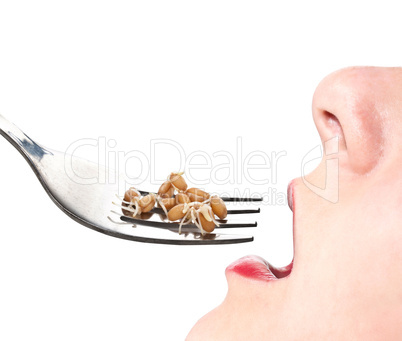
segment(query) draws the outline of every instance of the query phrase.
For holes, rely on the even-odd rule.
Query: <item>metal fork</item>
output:
[[[64,213],[77,222],[92,229],[110,236],[141,242],[165,244],[190,245],[225,244],[248,242],[253,240],[253,236],[234,235],[218,233],[204,234],[192,226],[182,228],[183,234],[177,234],[177,224],[166,222],[162,214],[154,214],[161,217],[159,221],[126,217],[115,211],[112,201],[116,201],[116,196],[118,192],[119,182],[111,183],[99,183],[83,184],[82,178],[91,179],[110,179],[110,174],[116,175],[115,171],[86,160],[47,148],[35,142],[17,127],[0,115],[0,133],[19,151],[29,164],[47,193],[53,201]],[[226,227],[239,227],[256,226],[256,224],[238,223],[238,226],[230,226],[224,220],[220,226],[222,230]],[[245,199],[233,198],[223,198],[227,201],[261,201],[260,198]],[[73,163],[74,172],[67,174],[66,169],[66,161]],[[116,213],[120,219],[116,221],[112,216],[111,212]]]

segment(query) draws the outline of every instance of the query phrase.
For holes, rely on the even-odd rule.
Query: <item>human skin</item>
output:
[[[273,269],[271,274],[268,264],[260,263],[260,276],[251,278],[240,274],[236,271],[236,264],[227,268],[228,293],[222,304],[199,320],[187,337],[187,341],[206,340],[259,340],[401,340],[402,333],[402,170],[402,68],[355,67],[340,70],[324,78],[316,89],[313,100],[313,117],[324,146],[325,155],[317,168],[304,178],[297,178],[291,182],[293,203],[294,225],[294,261],[290,274]],[[334,148],[334,137],[339,137],[338,152]],[[326,189],[323,193],[305,183]],[[250,258],[251,262],[258,268],[255,258]],[[340,174],[329,178],[328,174]]]

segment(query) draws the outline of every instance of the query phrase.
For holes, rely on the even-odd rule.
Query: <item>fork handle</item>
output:
[[[52,153],[46,149],[38,144],[30,138],[21,130],[15,125],[9,121],[3,116],[0,113],[0,134],[4,136],[27,160],[35,163],[41,160],[45,154]]]

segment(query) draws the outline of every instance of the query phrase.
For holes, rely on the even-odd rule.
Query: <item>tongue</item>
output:
[[[268,263],[268,266],[270,270],[277,279],[285,277],[289,275],[292,269],[293,265],[293,260],[290,264],[284,267],[282,267],[278,268],[274,267]]]

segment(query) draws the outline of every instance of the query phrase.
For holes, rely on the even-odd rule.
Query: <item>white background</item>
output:
[[[402,60],[400,11],[393,2],[341,1],[334,3],[317,2],[217,1],[0,1],[0,112],[40,143],[64,152],[72,142],[84,138],[115,140],[117,144],[111,151],[139,150],[149,156],[151,139],[170,138],[183,147],[187,155],[200,150],[210,154],[223,149],[235,154],[237,136],[242,138],[244,153],[261,150],[267,153],[284,151],[288,154],[279,160],[277,183],[255,187],[244,179],[233,184],[204,186],[211,191],[242,189],[264,192],[270,187],[284,194],[291,179],[300,175],[301,160],[308,151],[320,144],[311,116],[311,100],[315,87],[324,76],[337,69],[352,65],[400,66]],[[221,302],[226,294],[225,267],[237,258],[249,254],[259,254],[276,266],[288,265],[292,258],[292,215],[286,205],[263,205],[258,228],[245,231],[256,236],[253,243],[225,246],[185,247],[142,244],[111,238],[81,226],[68,218],[49,199],[25,161],[4,139],[0,139],[0,340],[183,340],[196,320]],[[157,156],[157,176],[162,177],[179,166],[176,157]],[[81,151],[89,159],[97,160],[96,148]],[[200,178],[208,177],[209,169],[193,173]],[[128,169],[134,174],[138,171],[134,161]]]

